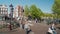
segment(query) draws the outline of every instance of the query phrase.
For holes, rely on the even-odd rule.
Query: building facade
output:
[[[8,15],[8,9],[6,5],[0,5],[0,15]]]
[[[19,5],[15,8],[13,15],[14,18],[21,18],[23,15],[23,7]]]
[[[0,20],[2,20],[2,17],[7,16],[8,16],[8,9],[6,5],[0,5]]]

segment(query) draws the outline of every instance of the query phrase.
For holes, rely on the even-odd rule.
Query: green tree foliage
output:
[[[27,16],[29,15],[29,9],[27,5],[26,5],[24,9],[24,15]]]
[[[36,19],[40,19],[40,17],[41,17],[43,13],[40,9],[35,6],[37,5],[31,5],[29,8],[26,4],[24,11],[25,16],[29,16],[30,15],[33,19],[38,18]]]
[[[60,0],[55,0],[53,6],[52,5],[52,10],[54,14],[60,15]]]
[[[40,19],[41,13],[42,13],[40,9],[35,6],[37,5],[31,5],[30,8],[30,12],[33,19],[35,18]]]

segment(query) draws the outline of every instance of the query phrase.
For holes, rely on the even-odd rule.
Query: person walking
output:
[[[48,32],[47,34],[57,34],[55,27],[55,24],[54,23],[49,27]]]
[[[57,34],[54,22],[52,25],[52,28],[53,34]]]
[[[35,20],[36,22],[37,24],[37,19]]]
[[[31,28],[32,24],[31,24],[26,21],[25,26],[24,24],[24,28],[26,32],[26,34],[28,34],[32,31]]]

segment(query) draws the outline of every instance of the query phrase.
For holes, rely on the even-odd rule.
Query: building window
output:
[[[2,12],[2,7],[1,10]]]
[[[2,15],[2,10],[1,13]]]
[[[6,11],[9,9],[5,8]]]
[[[1,7],[0,10],[1,12]]]
[[[0,20],[2,20],[2,17],[0,15]]]
[[[0,15],[1,13],[1,7],[0,9]]]
[[[4,10],[3,13],[4,15]]]

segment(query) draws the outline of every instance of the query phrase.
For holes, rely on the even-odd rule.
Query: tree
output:
[[[29,15],[29,9],[27,5],[26,5],[24,9],[24,15],[27,16]]]
[[[52,5],[52,10],[54,14],[57,14],[57,16],[60,15],[60,0],[55,0],[53,6]]]
[[[40,8],[37,8],[36,5],[31,5],[29,8],[26,4],[24,11],[24,15],[33,19],[37,19],[35,18],[40,19],[42,18],[40,17],[44,14],[43,13]]]
[[[41,15],[41,10],[40,9],[35,6],[37,5],[32,5],[31,4],[30,9],[31,16],[34,20],[35,18],[40,19]]]

